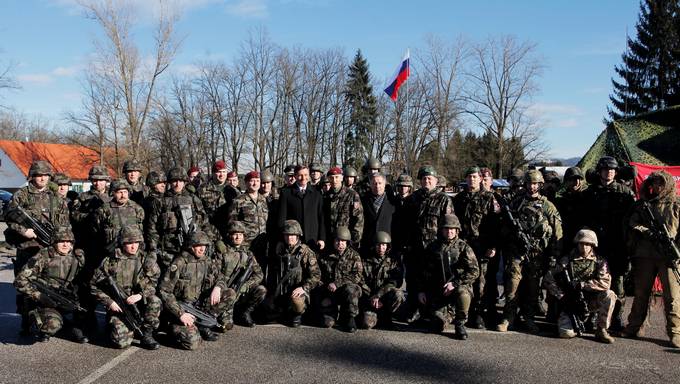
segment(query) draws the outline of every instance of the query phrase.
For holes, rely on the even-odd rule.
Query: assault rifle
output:
[[[122,309],[121,318],[125,325],[139,337],[143,337],[143,332],[142,328],[143,322],[143,318],[135,304],[128,304],[126,300],[128,296],[118,285],[115,280],[111,275],[107,275],[107,279],[106,282],[109,288],[108,292],[111,299]]]
[[[573,270],[571,264],[562,270],[557,280],[562,282],[561,287],[565,294],[565,298],[563,298],[564,307],[560,308],[569,315],[572,325],[578,336],[582,336],[585,332],[585,328],[583,320],[586,318],[589,312],[584,295],[582,291],[573,287]]]
[[[5,219],[8,221],[14,222],[28,228],[33,229],[36,235],[36,239],[39,244],[46,247],[52,244],[52,235],[54,231],[53,225],[49,222],[41,223],[26,212],[21,206],[18,206],[7,212]]]
[[[184,313],[189,313],[195,317],[195,322],[197,326],[206,328],[210,328],[214,327],[218,325],[217,319],[212,315],[204,311],[198,309],[194,304],[186,302],[180,302],[178,303]]]
[[[236,293],[236,297],[235,301],[237,301],[240,295],[240,292],[243,286],[248,280],[252,276],[253,270],[253,258],[254,257],[250,256],[247,263],[245,267],[235,269],[227,282],[227,287],[233,289]]]
[[[287,272],[281,276],[276,287],[274,291],[273,297],[278,297],[286,284],[301,271],[300,256],[301,248],[299,248],[296,254],[288,258],[288,262],[286,268]],[[297,264],[295,267],[291,267],[290,262],[291,259],[297,259]],[[279,273],[284,270],[283,259],[281,261],[281,267]]]
[[[179,232],[177,238],[181,249],[185,244],[185,240],[190,237],[191,234],[196,231],[196,229],[193,218],[193,213],[191,207],[187,205],[177,205],[174,210],[178,220],[179,228]]]
[[[519,256],[520,261],[524,262],[529,254],[534,248],[534,246],[530,237],[525,231],[517,218],[513,214],[510,208],[507,200],[503,197],[498,196],[497,199],[501,208],[502,215],[504,216],[510,226],[514,242],[519,248],[520,258]]]
[[[680,259],[680,251],[675,243],[674,239],[671,236],[665,223],[661,223],[657,221],[651,209],[650,205],[646,200],[642,203],[648,217],[649,227],[655,239],[657,239],[656,243],[662,253],[666,256],[669,265],[678,283],[680,283],[680,273],[679,269]]]
[[[45,282],[39,279],[36,279],[31,282],[36,289],[44,295],[49,302],[53,303],[55,307],[70,312],[87,312],[84,308],[80,306],[77,300],[76,290],[65,287],[53,288]]]

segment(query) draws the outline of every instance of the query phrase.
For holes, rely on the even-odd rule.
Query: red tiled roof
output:
[[[26,177],[33,161],[38,160],[44,160],[50,163],[56,172],[62,172],[74,180],[87,180],[89,171],[92,166],[99,163],[99,155],[94,151],[90,149],[79,145],[59,144],[0,140],[0,147],[22,172]],[[108,167],[110,175],[115,178],[116,172],[113,168]]]

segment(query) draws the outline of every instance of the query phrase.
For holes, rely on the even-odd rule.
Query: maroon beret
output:
[[[215,172],[226,169],[226,165],[224,161],[223,160],[219,160],[215,162],[212,168],[213,172]]]
[[[343,172],[341,168],[339,167],[333,167],[329,169],[327,173],[327,176],[339,175],[343,175]]]
[[[232,171],[227,174],[227,178],[231,178],[238,177],[238,174],[234,171]]]
[[[255,171],[250,171],[252,172],[247,173],[244,178],[246,182],[253,178],[260,178],[260,176],[259,172]]]

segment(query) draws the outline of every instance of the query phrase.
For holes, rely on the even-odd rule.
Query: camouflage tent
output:
[[[646,164],[663,166],[680,165],[680,106],[675,106],[667,109],[643,114],[630,118],[618,120],[610,123],[579,162],[578,166],[584,169],[594,168],[599,158],[606,155],[612,156],[621,162],[627,163],[632,161]]]

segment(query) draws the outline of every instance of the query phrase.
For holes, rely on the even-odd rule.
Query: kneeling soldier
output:
[[[139,245],[143,243],[143,233],[136,227],[125,227],[120,234],[120,244],[113,254],[106,257],[94,274],[91,284],[91,293],[107,310],[108,326],[111,340],[117,348],[128,348],[131,344],[136,332],[143,347],[152,350],[158,349],[159,345],[154,338],[153,333],[159,324],[159,317],[162,305],[160,298],[155,295],[157,283],[160,276],[160,269],[154,256],[141,250]]]
[[[335,324],[339,305],[340,309],[339,323],[342,329],[351,333],[356,332],[357,328],[355,318],[359,313],[359,299],[362,293],[363,277],[363,267],[360,255],[348,245],[351,240],[351,233],[348,227],[340,226],[335,230],[336,236],[334,243],[335,252],[319,257],[319,264],[323,285],[316,289],[313,293],[320,319],[325,327],[331,327]]]
[[[192,350],[197,348],[202,339],[209,341],[215,341],[219,337],[205,323],[199,322],[196,316],[184,310],[182,304],[187,304],[217,321],[216,331],[222,331],[226,330],[226,310],[228,302],[228,294],[223,280],[220,276],[217,264],[207,256],[207,247],[211,245],[211,240],[203,231],[197,231],[192,234],[189,247],[184,249],[172,262],[165,273],[159,285],[159,294],[170,317],[171,331],[176,338],[182,348]]]
[[[380,231],[375,234],[374,246],[363,260],[363,295],[360,302],[363,313],[361,325],[363,328],[370,329],[380,324],[386,328],[392,328],[393,315],[405,300],[403,291],[399,288],[403,282],[403,269],[398,256],[391,251],[391,238],[388,233]]]
[[[472,283],[477,279],[479,274],[478,263],[472,248],[464,241],[457,237],[461,227],[459,220],[454,214],[446,214],[439,230],[439,238],[429,246],[426,252],[422,279],[418,299],[421,304],[427,306],[431,314],[432,330],[440,334],[449,322],[447,305],[455,305],[455,316],[454,323],[456,338],[464,341],[468,336],[464,325],[467,320],[468,312],[473,294]]]
[[[226,280],[227,309],[224,322],[225,330],[233,328],[233,313],[236,306],[237,313],[237,322],[242,325],[253,328],[254,324],[251,315],[255,308],[264,301],[267,291],[261,283],[263,279],[263,273],[260,266],[251,251],[243,245],[244,241],[245,227],[240,221],[232,221],[228,227],[229,243],[224,254],[218,256],[221,274]]]
[[[77,343],[85,343],[89,340],[84,335],[81,329],[76,326],[82,319],[83,310],[79,304],[73,280],[83,266],[84,258],[81,250],[73,250],[74,237],[69,227],[59,227],[52,236],[53,246],[43,249],[29,259],[15,278],[14,287],[26,297],[24,304],[28,314],[30,329],[38,341],[46,341],[60,330],[65,324],[69,324],[71,336]]]
[[[561,338],[572,338],[576,336],[575,328],[582,333],[582,323],[588,311],[597,311],[597,328],[595,336],[598,341],[609,344],[615,341],[608,333],[607,328],[609,327],[617,298],[615,293],[610,289],[611,278],[606,261],[593,251],[599,243],[595,232],[583,228],[575,235],[574,242],[577,246],[569,255],[562,258],[555,267],[544,276],[544,285],[548,292],[558,300],[560,315],[558,321],[558,333]]]
[[[302,321],[302,317],[310,300],[309,292],[320,284],[320,273],[315,252],[300,241],[302,230],[299,223],[295,220],[286,220],[282,228],[283,241],[277,245],[276,252],[270,263],[270,295],[267,301],[271,315],[276,316],[282,315],[289,318],[289,325],[293,327],[299,327]]]

